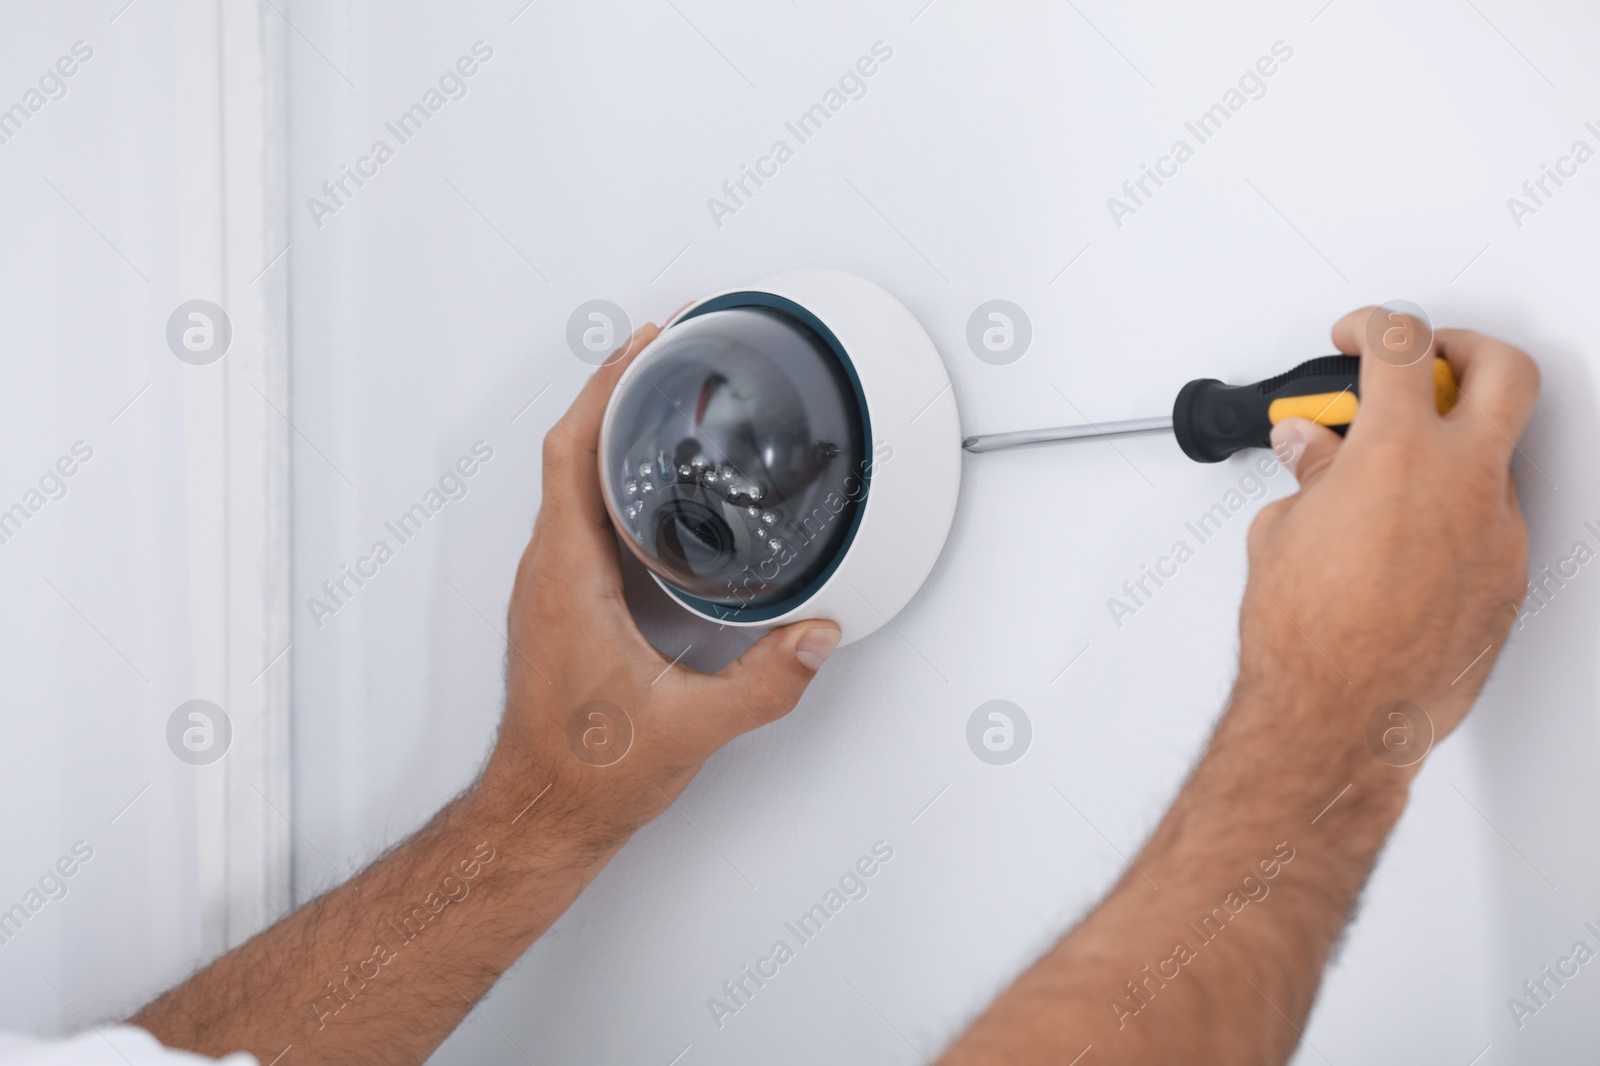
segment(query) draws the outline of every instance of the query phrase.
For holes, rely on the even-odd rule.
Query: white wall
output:
[[[41,876],[80,839],[94,854],[67,882],[68,895],[43,907],[0,951],[0,1028],[54,1033],[121,1014],[188,971],[200,949],[196,803],[209,772],[174,759],[165,742],[166,719],[180,702],[218,694],[195,691],[191,654],[184,392],[192,372],[166,349],[166,317],[179,302],[172,23],[165,5],[146,1],[112,22],[119,5],[6,6],[0,13],[0,107],[16,103],[79,40],[94,53],[67,82],[66,96],[48,103],[0,148],[0,203],[5,204],[0,266],[0,508],[23,501],[47,468],[81,439],[94,454],[68,481],[66,495],[43,506],[0,551],[0,691],[4,692],[5,745],[0,800],[6,825],[0,857],[0,907],[24,901]]]
[[[657,319],[691,296],[797,265],[839,266],[885,283],[921,316],[947,356],[966,428],[991,429],[1158,413],[1190,376],[1254,380],[1329,349],[1326,327],[1348,308],[1396,297],[1523,344],[1542,360],[1547,392],[1517,465],[1538,566],[1564,556],[1595,516],[1594,238],[1600,213],[1600,165],[1587,167],[1519,229],[1504,201],[1589,131],[1595,17],[1568,4],[1237,3],[1219,11],[1186,6],[777,3],[633,0],[602,6],[502,0],[438,8],[295,3],[291,54],[294,331],[297,889],[309,895],[412,828],[472,776],[498,715],[502,646],[494,628],[539,497],[539,441],[588,371],[562,344],[571,309],[600,296]],[[1108,885],[1164,808],[1224,701],[1232,672],[1247,515],[1241,515],[1131,620],[1114,627],[1105,601],[1241,478],[1247,459],[1199,468],[1162,440],[969,458],[960,514],[940,569],[896,626],[838,654],[793,716],[718,755],[673,813],[646,829],[436,1057],[449,1061],[544,1061],[729,1063],[914,1062],[934,1052]],[[1598,580],[1584,572],[1513,639],[1477,712],[1424,772],[1316,1009],[1299,1062],[1570,1061],[1595,1034],[1600,977],[1582,977],[1519,1033],[1504,1002],[1597,918],[1595,636]],[[877,839],[896,850],[872,888],[720,1031],[705,1002]],[[333,618],[316,627],[305,603],[479,438],[496,449],[465,501],[453,504]],[[480,39],[495,49],[463,99],[449,104],[336,214],[316,224],[303,204]],[[733,218],[716,227],[705,203],[879,39],[895,58]],[[1115,227],[1105,202],[1280,39],[1294,57],[1147,205]],[[1033,751],[1010,768],[984,766],[964,746],[966,716],[992,697],[1017,701],[1034,720]],[[1034,322],[1034,350],[1011,367],[981,364],[964,347],[967,315],[995,296],[1021,303]]]
[[[11,225],[0,248],[0,312],[6,355],[0,362],[0,593],[6,606],[0,667],[9,697],[3,807],[16,830],[0,854],[0,1025],[52,1033],[122,1016],[204,960],[245,938],[288,905],[288,506],[286,280],[266,268],[283,244],[281,16],[265,4],[151,0],[64,13],[49,8],[7,9],[0,21],[0,186]],[[203,354],[172,347],[168,326],[196,300],[210,301],[215,348]],[[200,753],[182,747],[195,700],[208,702]],[[64,856],[71,880],[47,873]]]

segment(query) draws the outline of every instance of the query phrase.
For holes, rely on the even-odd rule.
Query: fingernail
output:
[[[807,632],[796,644],[795,655],[798,661],[809,670],[816,671],[838,646],[840,639],[840,631],[831,627],[818,627]]]
[[[1279,462],[1293,474],[1297,474],[1297,467],[1306,449],[1307,437],[1305,430],[1306,424],[1302,418],[1288,418],[1273,427],[1270,437],[1274,452]]]

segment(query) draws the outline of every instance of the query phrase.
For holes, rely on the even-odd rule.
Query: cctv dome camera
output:
[[[856,276],[821,269],[782,274],[757,286],[714,295],[682,310],[624,371],[604,413],[599,455],[602,496],[620,538],[667,594],[688,612],[720,625],[771,627],[810,618],[829,618],[840,625],[844,643],[870,634],[905,606],[928,575],[948,534],[959,486],[961,430],[948,376],[931,339],[908,310],[886,291]]]

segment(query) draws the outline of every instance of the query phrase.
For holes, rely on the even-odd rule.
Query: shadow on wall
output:
[[[1529,578],[1535,583],[1474,717],[1484,795],[1472,798],[1494,827],[1484,826],[1488,854],[1500,860],[1487,876],[1497,903],[1500,950],[1491,970],[1489,1000],[1499,1012],[1494,1019],[1495,1044],[1510,1047],[1519,1061],[1560,1061],[1593,1039],[1600,1014],[1600,965],[1582,966],[1575,976],[1548,981],[1542,966],[1555,970],[1580,939],[1600,954],[1600,937],[1585,929],[1586,920],[1600,929],[1600,830],[1571,835],[1573,825],[1593,827],[1600,816],[1600,778],[1595,772],[1600,745],[1596,673],[1600,650],[1600,508],[1596,507],[1594,455],[1600,454],[1600,406],[1582,353],[1543,343],[1537,347],[1544,372],[1543,396],[1513,464],[1530,536]],[[1535,999],[1522,985],[1543,980],[1545,989]],[[1532,945],[1544,945],[1543,955],[1528,955]],[[1534,1013],[1514,1008],[1519,1001]]]
[[[771,628],[722,626],[698,617],[681,607],[657,584],[648,571],[626,547],[619,542],[617,549],[621,558],[627,602],[641,631],[656,650],[671,660],[681,655],[680,663],[703,673],[715,673],[736,659]]]

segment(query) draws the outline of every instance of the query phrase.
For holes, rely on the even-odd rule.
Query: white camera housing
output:
[[[620,538],[672,600],[694,615],[719,625],[769,628],[815,617],[836,621],[845,644],[875,632],[906,605],[929,574],[949,533],[961,479],[961,432],[951,382],[933,341],[907,308],[886,291],[854,274],[806,268],[781,274],[750,287],[719,292],[681,310],[623,372],[605,411],[598,456],[603,499]]]

